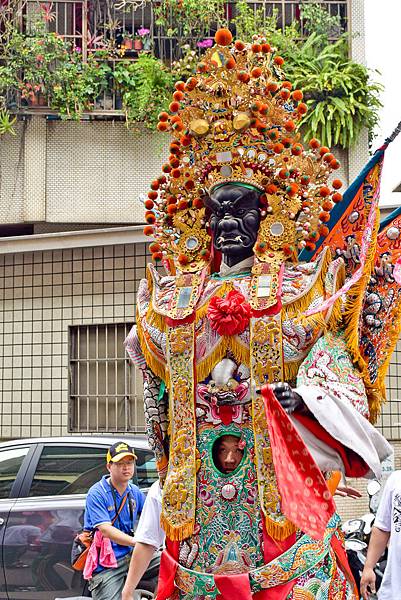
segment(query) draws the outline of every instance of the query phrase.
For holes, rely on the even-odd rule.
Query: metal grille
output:
[[[387,401],[383,406],[381,415],[377,425],[378,428],[388,440],[399,440],[401,437],[401,340],[399,340],[392,356],[386,381]]]
[[[71,326],[69,330],[70,366],[70,432],[144,432],[143,395],[142,377],[135,367],[131,365],[125,353],[123,342],[133,324],[117,324]]]

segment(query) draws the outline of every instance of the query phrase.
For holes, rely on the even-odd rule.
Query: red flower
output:
[[[251,314],[251,307],[245,300],[244,296],[239,292],[232,289],[225,298],[213,297],[209,304],[207,316],[213,329],[221,335],[234,335],[242,333],[248,326]]]

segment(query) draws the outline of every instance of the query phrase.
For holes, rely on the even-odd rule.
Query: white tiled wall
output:
[[[133,322],[135,314],[135,294],[140,279],[145,273],[145,244],[131,244],[89,248],[0,255],[0,438],[67,434],[68,424],[68,325]]]

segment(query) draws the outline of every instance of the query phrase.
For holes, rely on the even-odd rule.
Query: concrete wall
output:
[[[0,255],[0,438],[35,436],[62,435],[68,433],[69,369],[69,325],[76,325],[114,323],[132,323],[135,318],[135,298],[140,278],[144,276],[147,259],[145,243],[104,246]],[[142,393],[142,382],[138,378],[138,389],[136,394],[139,424],[143,424]]]
[[[31,222],[76,223],[143,223],[143,205],[139,200],[139,195],[148,192],[150,181],[159,174],[161,165],[167,158],[168,138],[141,128],[135,133],[128,131],[123,122],[95,121],[71,122],[51,121],[41,117],[33,117],[17,124],[15,136],[5,136],[0,139],[0,224]]]

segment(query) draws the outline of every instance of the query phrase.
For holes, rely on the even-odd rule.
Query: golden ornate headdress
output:
[[[184,272],[196,272],[208,264],[211,253],[211,239],[207,231],[203,197],[217,186],[230,182],[251,186],[261,192],[261,210],[262,220],[259,237],[254,250],[259,261],[263,262],[270,252],[279,253],[279,259],[295,259],[299,248],[313,249],[317,238],[328,233],[327,222],[334,202],[341,201],[340,180],[334,180],[332,190],[326,185],[330,173],[341,166],[331,152],[314,139],[304,148],[296,131],[296,123],[308,111],[301,90],[292,90],[291,83],[284,80],[282,72],[283,58],[277,55],[264,38],[259,37],[250,45],[237,40],[233,45],[231,33],[225,28],[216,33],[214,46],[207,51],[198,65],[197,74],[184,82],[177,82],[169,110],[159,115],[158,130],[172,132],[169,162],[162,167],[163,175],[153,182],[145,204],[147,211],[145,233],[154,236],[155,241],[150,247],[154,260],[167,259],[166,267]]]

